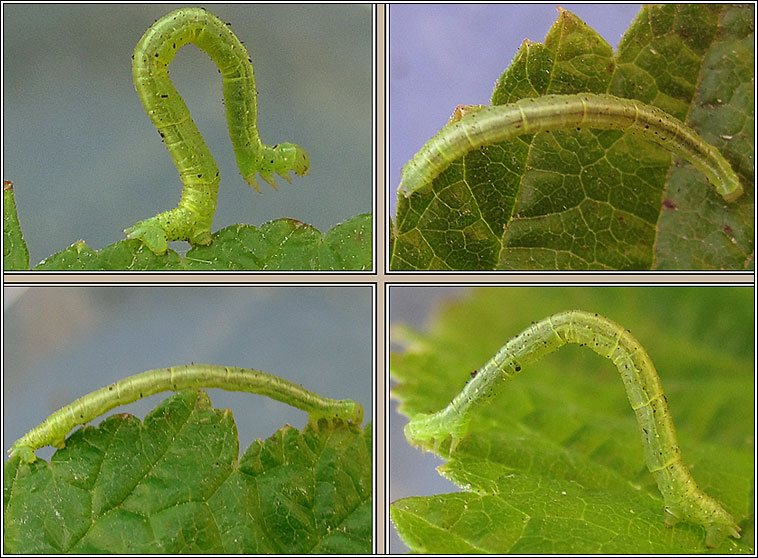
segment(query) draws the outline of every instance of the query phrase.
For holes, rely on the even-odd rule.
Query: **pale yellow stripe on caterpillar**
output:
[[[146,111],[162,138],[180,174],[184,186],[178,207],[142,221],[125,231],[128,239],[141,239],[152,252],[161,254],[167,251],[167,241],[186,240],[193,244],[205,245],[211,243],[211,226],[215,210],[220,177],[215,161],[192,119],[185,103],[173,85],[168,74],[168,67],[181,47],[190,42],[205,51],[217,66],[222,77],[224,101],[229,132],[239,169],[244,179],[260,193],[255,173],[276,189],[275,173],[290,181],[289,170],[303,176],[309,169],[309,156],[300,146],[286,142],[271,147],[262,143],[257,127],[257,96],[253,66],[246,49],[224,22],[202,8],[181,8],[159,19],[145,33],[136,46],[133,55],[133,76],[135,88]]]
[[[351,400],[336,400],[323,397],[296,384],[267,373],[250,369],[199,364],[194,364],[148,371],[132,376],[93,392],[56,411],[43,422],[15,442],[9,451],[11,458],[17,457],[26,462],[36,461],[35,450],[48,445],[64,448],[66,435],[78,425],[85,424],[118,406],[130,403],[147,396],[162,392],[187,389],[216,388],[264,395],[307,412],[309,423],[316,427],[320,419],[340,419],[360,424],[363,418],[363,410],[361,405]]]
[[[453,117],[403,168],[399,191],[406,196],[430,186],[433,180],[454,161],[462,157],[471,150],[494,144],[526,134],[580,128],[620,130],[634,134],[663,147],[690,162],[703,173],[724,199],[729,202],[736,200],[743,193],[743,188],[730,165],[717,148],[709,144],[698,134],[679,120],[660,109],[635,100],[616,97],[611,95],[586,93],[567,95],[546,95],[541,97],[524,99],[512,104],[493,106],[479,106],[464,110],[457,109]]]
[[[489,395],[527,366],[568,343],[586,346],[615,364],[621,376],[630,403],[640,428],[646,464],[656,481],[664,501],[664,523],[670,526],[681,520],[706,527],[706,545],[714,548],[728,535],[739,539],[740,528],[722,505],[699,489],[682,459],[669,409],[657,371],[644,349],[630,332],[609,319],[596,314],[575,310],[558,313],[535,323],[505,344],[471,379],[447,407],[434,414],[417,414],[405,427],[406,438],[412,444],[439,452],[443,442],[450,439],[449,454],[453,453],[461,440],[467,433],[473,410],[489,401]]]

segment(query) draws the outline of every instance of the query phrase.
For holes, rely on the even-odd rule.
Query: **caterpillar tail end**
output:
[[[406,199],[411,197],[414,193],[419,192],[422,194],[428,194],[431,190],[431,185],[427,184],[417,188],[411,189],[407,189],[401,185],[397,191]]]
[[[415,190],[412,189],[406,186],[406,185],[402,180],[401,183],[399,187],[398,188],[398,192],[402,197],[407,199],[408,198],[412,195]]]
[[[124,230],[127,239],[132,240],[136,239],[141,240],[148,249],[156,255],[163,255],[168,251],[167,238],[164,230],[157,224],[151,223],[149,219],[140,222],[129,228]]]
[[[37,457],[35,454],[33,449],[29,446],[22,445],[18,446],[14,445],[8,451],[9,455],[9,459],[19,458],[23,463],[32,463],[36,461]]]
[[[453,453],[466,433],[466,423],[459,421],[455,421],[451,424],[450,420],[442,414],[419,414],[413,417],[409,423],[405,425],[404,431],[406,438],[410,444],[439,455],[444,455],[448,456]],[[449,448],[442,444],[450,439]]]
[[[409,198],[414,193],[418,191],[428,192],[431,188],[432,182],[436,175],[429,177],[424,177],[421,170],[417,168],[418,164],[415,157],[404,166],[401,173],[401,181],[397,192],[405,198]]]
[[[198,216],[198,212],[180,206],[139,222],[125,231],[128,240],[140,239],[148,249],[156,255],[164,255],[168,249],[168,241],[184,240],[189,242],[193,245],[208,245],[212,242],[211,227],[211,219],[202,219]]]

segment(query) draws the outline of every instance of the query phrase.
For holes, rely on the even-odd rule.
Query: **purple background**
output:
[[[496,81],[510,63],[524,39],[542,42],[558,14],[555,4],[518,5],[473,5],[390,5],[389,10],[389,163],[387,188],[391,216],[396,212],[396,194],[402,166],[446,123],[458,104],[488,104]],[[560,4],[563,8],[575,14],[598,32],[615,49],[625,31],[640,9],[641,4]]]

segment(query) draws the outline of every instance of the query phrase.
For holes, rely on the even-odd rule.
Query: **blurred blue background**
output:
[[[3,132],[3,178],[14,182],[22,230],[29,247],[31,265],[81,239],[97,250],[124,238],[123,229],[178,204],[182,184],[172,161],[134,91],[130,60],[135,44],[153,22],[179,6],[164,4],[97,5],[93,4],[3,4]],[[169,72],[219,166],[222,178],[213,231],[237,223],[261,224],[282,217],[295,218],[325,231],[355,215],[372,211],[372,9],[370,5],[270,5],[212,4],[209,9],[227,23],[246,46],[254,62],[259,108],[259,130],[264,143],[294,142],[306,148],[311,158],[311,175],[294,178],[291,185],[278,178],[279,193],[266,185],[262,196],[246,184],[239,174],[228,136],[218,71],[205,53],[190,45],[180,50]],[[176,243],[172,247],[186,252],[188,243]]]
[[[390,204],[390,214],[394,217],[397,205],[396,200],[402,166],[432,137],[445,125],[458,104],[488,104],[497,79],[509,65],[524,39],[541,42],[558,16],[555,3],[541,4],[499,4],[389,5],[389,145],[388,193]],[[643,4],[594,4],[559,4],[565,9],[575,14],[596,31],[615,49],[625,31]]]
[[[388,437],[389,441],[388,453],[389,461],[389,504],[404,497],[419,496],[429,496],[460,491],[459,487],[438,474],[435,469],[444,464],[444,460],[430,452],[424,452],[409,445],[402,430],[409,419],[397,411],[398,404],[397,400],[390,398],[388,407],[389,419]],[[443,286],[392,286],[389,295],[389,314],[388,319],[390,326],[406,326],[418,331],[426,331],[431,325],[436,313],[443,301],[464,300],[471,287]],[[389,547],[387,551],[394,554],[408,553],[409,549],[399,536],[393,524],[389,524]],[[406,347],[390,342],[390,352],[403,352]],[[396,383],[390,380],[390,390]]]
[[[55,287],[5,287],[4,292],[3,432],[5,449],[55,410],[92,391],[136,373],[180,364],[199,363],[237,366],[258,369],[287,379],[322,395],[337,399],[353,398],[364,406],[364,424],[372,418],[373,323],[371,286],[301,287],[232,286],[184,287]],[[240,436],[241,452],[254,440],[268,437],[286,423],[302,429],[308,421],[306,413],[261,395],[208,390],[214,407],[232,409]],[[118,409],[142,417],[168,395],[158,394]],[[36,453],[48,460],[54,448],[46,447]]]

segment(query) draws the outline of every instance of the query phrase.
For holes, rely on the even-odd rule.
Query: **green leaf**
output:
[[[754,159],[754,13],[749,5],[675,4],[644,7],[623,38],[617,52],[577,17],[563,9],[542,44],[524,41],[511,64],[498,81],[492,96],[493,106],[547,94],[608,93],[654,105],[685,121],[727,157],[747,191],[737,202],[726,204],[700,172],[646,141],[617,131],[557,131],[525,136],[471,152],[450,164],[432,183],[432,188],[399,198],[393,233],[390,267],[396,270],[514,270],[745,269],[753,267]]]
[[[567,346],[524,370],[504,386],[472,420],[469,432],[438,472],[463,489],[460,493],[404,498],[391,504],[391,517],[402,539],[417,553],[629,553],[704,553],[706,532],[701,526],[681,523],[672,528],[664,527],[662,497],[644,462],[639,430],[616,369],[606,360],[579,346]],[[683,456],[700,488],[724,504],[743,529],[741,540],[726,539],[716,552],[752,553],[754,537],[754,408],[753,287],[516,288],[479,288],[465,301],[445,305],[427,333],[398,329],[396,340],[408,342],[408,351],[391,355],[390,373],[398,382],[392,393],[400,402],[399,412],[407,416],[441,410],[464,386],[471,374],[532,321],[572,307],[602,314],[627,327],[646,349],[658,371],[669,402]]]
[[[16,207],[13,185],[10,181],[4,181],[4,199],[3,204],[4,222],[4,270],[27,270],[29,267],[29,256],[27,247],[20,228]]]
[[[205,391],[185,390],[164,401],[142,421],[125,413],[110,416],[97,427],[81,427],[68,438],[65,448],[56,452],[49,463],[43,460],[23,465],[18,459],[4,463],[4,543],[6,553],[217,553],[371,553],[371,425],[364,429],[341,422],[319,422],[318,431],[309,426],[301,432],[287,425],[265,441],[255,441],[240,459],[236,427],[230,410],[213,409]]]
[[[220,230],[214,234],[212,245],[192,247],[183,258],[171,249],[164,256],[157,256],[151,252],[138,240],[126,240],[115,243],[98,252],[91,249],[82,241],[44,260],[33,269],[38,270],[217,270],[320,270],[339,271],[372,269],[372,214],[362,214],[334,227],[324,235],[311,226],[292,219],[279,219],[265,224],[258,228],[251,225],[234,225]]]

